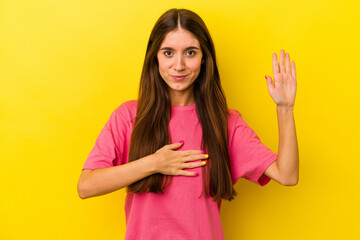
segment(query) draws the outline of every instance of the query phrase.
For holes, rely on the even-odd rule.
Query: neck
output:
[[[195,103],[195,100],[194,95],[192,89],[190,89],[188,90],[183,92],[177,91],[171,91],[170,94],[171,105],[174,106],[184,106],[191,105]]]

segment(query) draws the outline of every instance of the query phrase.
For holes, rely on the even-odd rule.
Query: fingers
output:
[[[181,161],[176,164],[176,166],[177,170],[171,174],[174,175],[195,176],[194,173],[195,172],[191,172],[183,170],[184,169],[188,169],[200,167],[205,166],[207,163],[206,159],[210,156],[208,154],[200,153],[204,151],[198,150],[188,150],[186,151],[176,151],[177,154],[181,154],[184,156],[182,156],[175,161]],[[191,155],[186,155],[189,154]],[[200,160],[202,161],[197,161]]]
[[[285,63],[284,59],[285,57],[284,58],[285,54],[285,52],[286,51],[282,50],[280,52],[280,71],[281,73],[285,73],[285,66],[284,62]]]
[[[192,162],[188,163],[190,162],[185,163],[181,165],[181,169],[194,168],[204,166],[207,164],[207,161],[203,160],[202,161]]]
[[[200,161],[198,162],[184,163],[181,167],[181,169],[187,169],[199,167],[205,166],[207,163],[207,161]],[[188,171],[182,170],[177,170],[175,175],[193,176],[195,176],[199,175],[195,172]]]
[[[207,154],[199,154],[195,155],[191,155],[184,158],[183,159],[184,162],[192,161],[202,159],[206,159],[210,156]]]
[[[196,172],[193,172],[181,170],[179,170],[177,175],[190,176],[197,176],[200,175]]]
[[[165,149],[175,149],[180,148],[183,144],[185,142],[181,141],[180,142],[169,144],[164,146]]]
[[[280,51],[280,55],[279,64],[278,61],[276,53],[273,53],[272,57],[273,65],[273,74],[274,76],[279,73],[287,73],[291,74],[295,79],[296,75],[295,63],[290,61],[290,58],[289,53],[285,53],[285,52],[282,48]]]
[[[202,150],[183,150],[181,151],[176,151],[183,156],[187,156],[196,154],[198,154],[196,155],[201,154],[205,152]],[[183,145],[184,142],[182,141],[179,142],[170,144],[164,146],[163,149],[167,149],[172,150],[179,148]]]
[[[295,63],[296,62],[292,61],[292,70],[291,74],[294,79],[296,79],[296,70]]]
[[[289,73],[290,75],[291,71],[290,58],[289,53],[286,53],[286,73]]]
[[[204,152],[201,150],[184,150],[179,152],[183,155],[181,156],[187,156],[196,154],[199,155],[197,154],[201,154]]]
[[[273,90],[275,86],[273,82],[272,83],[272,78],[271,77],[265,76],[265,77],[267,81],[268,89],[269,93]]]
[[[273,53],[272,57],[272,61],[273,65],[272,64],[273,70],[273,76],[274,76],[278,74],[279,74],[279,67],[276,53]]]

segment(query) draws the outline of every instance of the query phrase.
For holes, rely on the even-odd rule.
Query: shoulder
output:
[[[117,107],[116,108],[111,114],[109,119],[106,125],[110,129],[123,125],[130,126],[130,122],[134,120],[136,116],[137,102],[137,100],[130,100],[125,102],[124,102]]]
[[[248,125],[243,118],[242,114],[238,111],[234,109],[228,108],[228,113],[229,111],[228,118],[228,125],[229,131],[233,131],[238,128],[245,128],[249,127]]]
[[[126,101],[119,105],[113,112],[114,115],[119,115],[125,118],[131,119],[135,117],[136,116],[137,104],[137,99],[133,100]]]
[[[136,100],[132,100],[126,101],[119,105],[115,110],[115,112],[119,112],[120,113],[127,110],[131,111],[136,110],[137,106],[137,100],[135,99]]]
[[[238,111],[234,109],[228,108],[228,122],[229,126],[234,125],[240,120],[238,119],[242,119],[242,117],[239,111]]]

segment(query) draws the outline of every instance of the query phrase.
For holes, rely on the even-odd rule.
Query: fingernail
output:
[[[200,174],[196,172],[194,175],[194,176],[198,176]]]
[[[180,139],[179,143],[183,143],[185,141],[181,140]]]
[[[207,158],[210,156],[207,154],[206,153],[204,157]]]
[[[204,165],[206,164],[206,161],[203,161],[201,162],[203,166]]]
[[[265,78],[267,79],[266,75]]]
[[[203,150],[200,152],[203,154],[206,152]]]

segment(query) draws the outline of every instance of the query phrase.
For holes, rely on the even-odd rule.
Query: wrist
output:
[[[291,112],[292,114],[294,106],[278,105],[277,106],[277,110],[278,112],[282,112],[286,113],[287,112]]]
[[[146,162],[147,167],[152,175],[153,174],[154,174],[158,172],[156,168],[155,160],[156,158],[156,154],[154,153],[152,154],[151,154],[145,157],[144,159]]]

